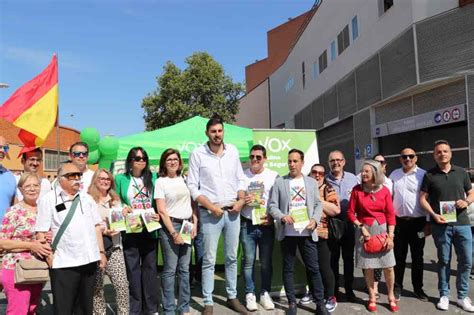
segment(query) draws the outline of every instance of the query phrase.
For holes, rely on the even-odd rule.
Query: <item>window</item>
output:
[[[319,73],[322,73],[327,67],[327,51],[325,50],[319,57]]]
[[[285,90],[286,92],[290,91],[294,84],[294,78],[292,77],[290,77],[287,82],[285,86]]]
[[[338,34],[337,38],[338,54],[340,55],[349,45],[349,28],[347,24],[342,31]]]
[[[319,75],[319,65],[317,61],[316,60],[313,64],[313,78],[316,79]]]
[[[352,40],[354,41],[359,35],[358,25],[358,21],[357,16],[354,16],[352,20]]]
[[[393,6],[394,2],[393,0],[379,0],[379,14],[380,16],[384,14],[387,11]]]
[[[331,47],[331,61],[334,61],[336,59],[337,55],[336,45],[336,41],[333,41],[331,44],[330,49]]]
[[[302,81],[303,89],[305,89],[305,64],[306,63],[302,62]]]
[[[57,151],[51,150],[47,150],[46,148],[45,152],[44,161],[44,169],[47,170],[57,170],[59,167],[58,159],[58,155]],[[68,152],[60,152],[60,161],[62,162],[68,160]]]

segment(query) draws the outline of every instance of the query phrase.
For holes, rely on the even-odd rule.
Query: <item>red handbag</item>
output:
[[[385,250],[385,244],[387,237],[387,233],[381,233],[383,234],[374,235],[364,242],[363,246],[366,253],[373,254],[379,253]]]

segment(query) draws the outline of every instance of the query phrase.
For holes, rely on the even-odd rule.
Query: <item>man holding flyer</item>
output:
[[[269,192],[273,185],[278,173],[263,166],[266,161],[266,149],[261,145],[256,144],[251,148],[249,157],[251,166],[244,172],[246,179],[247,192],[245,198],[246,204],[241,213],[241,222],[240,239],[244,250],[243,269],[246,298],[246,306],[249,311],[254,311],[258,310],[255,293],[254,274],[254,268],[256,256],[256,248],[259,247],[259,259],[261,267],[261,282],[260,303],[265,310],[270,310],[274,309],[274,304],[269,294],[271,287],[272,271],[272,256],[275,231],[274,227],[273,220],[267,213],[267,203]]]
[[[317,245],[318,237],[315,230],[322,214],[322,204],[320,200],[318,187],[315,180],[301,173],[304,162],[304,153],[297,149],[291,149],[288,156],[289,175],[277,178],[270,194],[268,213],[275,219],[277,230],[277,240],[281,242],[283,257],[283,281],[289,305],[287,315],[297,315],[297,307],[294,286],[294,264],[296,256],[296,249],[298,248],[308,271],[308,277],[312,284],[312,292],[316,305],[316,314],[328,314],[323,298],[324,292],[322,280],[319,268]]]
[[[434,156],[437,165],[425,173],[421,187],[420,198],[420,205],[431,217],[433,238],[437,247],[438,263],[438,288],[440,295],[440,299],[437,305],[438,309],[447,311],[449,307],[449,285],[452,245],[454,245],[458,261],[456,285],[457,291],[457,305],[467,312],[474,312],[474,307],[470,299],[467,295],[469,291],[469,278],[472,262],[472,238],[470,222],[467,211],[468,206],[474,201],[474,192],[467,172],[462,168],[451,164],[452,153],[449,143],[444,140],[435,141]],[[442,212],[454,207],[456,214],[456,221],[454,222],[445,216]]]

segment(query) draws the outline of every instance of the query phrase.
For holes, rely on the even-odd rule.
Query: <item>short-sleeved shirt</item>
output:
[[[0,165],[0,220],[2,219],[6,211],[11,205],[12,201],[15,196],[16,190],[16,181],[14,175],[7,169]]]
[[[62,268],[82,266],[99,260],[100,258],[95,225],[101,224],[102,220],[97,210],[97,205],[90,195],[83,193],[79,193],[80,202],[77,207],[75,213],[60,240],[54,255],[53,268]],[[72,201],[60,187],[56,187],[55,189],[45,195],[39,202],[35,230],[37,232],[45,232],[51,230],[54,238],[67,215],[71,207]],[[64,203],[66,209],[58,212],[55,205]]]
[[[190,192],[182,176],[178,176],[173,178],[167,177],[161,177],[156,180],[154,191],[154,195],[155,199],[165,199],[166,211],[170,217],[178,219],[190,219],[192,215],[191,198]]]
[[[143,210],[152,208],[152,201],[151,192],[149,192],[144,184],[142,177],[136,177],[132,176],[131,179],[130,184],[128,188],[127,197],[133,210]]]
[[[307,207],[306,198],[307,197],[305,184],[303,176],[298,178],[294,178],[290,180],[290,210],[299,208],[303,207]],[[307,229],[301,230],[296,230],[293,224],[285,224],[285,236],[311,236],[311,232]]]
[[[249,187],[253,184],[258,183],[262,183],[264,188],[261,200],[263,206],[266,208],[270,190],[272,187],[278,174],[278,173],[272,170],[265,168],[261,173],[257,174],[252,173],[251,168],[244,170],[245,178],[246,178],[245,183],[247,187],[247,192]],[[249,206],[245,206],[241,211],[241,215],[246,218],[252,220],[252,213],[253,207]]]
[[[352,190],[359,182],[356,176],[349,172],[344,171],[343,175],[341,179],[336,179],[330,172],[326,177],[327,182],[334,188],[339,198],[340,205],[341,209],[341,213],[337,216],[342,219],[345,219],[347,215],[347,211]]]
[[[440,201],[451,201],[464,200],[466,197],[466,193],[472,189],[472,186],[468,174],[463,168],[453,165],[452,166],[448,173],[442,172],[438,166],[437,166],[427,171],[424,177],[420,190],[428,194],[428,201],[434,212],[440,215]],[[470,222],[467,209],[457,209],[457,222],[448,224],[452,225],[469,225]]]

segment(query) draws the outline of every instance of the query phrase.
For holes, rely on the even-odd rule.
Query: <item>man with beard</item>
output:
[[[199,203],[199,217],[200,228],[198,238],[202,237],[202,251],[203,255],[202,270],[202,288],[204,307],[203,314],[213,314],[213,306],[214,274],[217,248],[220,235],[224,233],[225,268],[226,290],[228,298],[227,306],[236,312],[243,314],[247,313],[246,309],[237,298],[237,252],[239,240],[240,224],[240,212],[245,203],[245,178],[239,158],[239,152],[234,145],[223,142],[224,134],[224,128],[223,119],[215,116],[208,121],[205,134],[208,138],[208,142],[199,147],[192,152],[189,159],[188,185],[193,199]]]
[[[3,136],[0,136],[0,220],[2,219],[7,209],[13,204],[15,195],[16,187],[16,183],[14,175],[10,171],[4,167],[1,163],[7,155],[9,148],[8,144],[6,140]]]
[[[46,239],[46,233],[51,230],[53,239],[52,246],[54,253],[52,259],[52,267],[50,271],[51,285],[54,301],[54,314],[93,314],[93,302],[94,284],[98,261],[101,268],[105,267],[106,261],[101,229],[102,220],[98,213],[96,203],[88,194],[80,192],[82,174],[77,166],[71,163],[65,163],[58,169],[58,186],[44,196],[39,203],[36,225],[37,239],[41,241]]]

